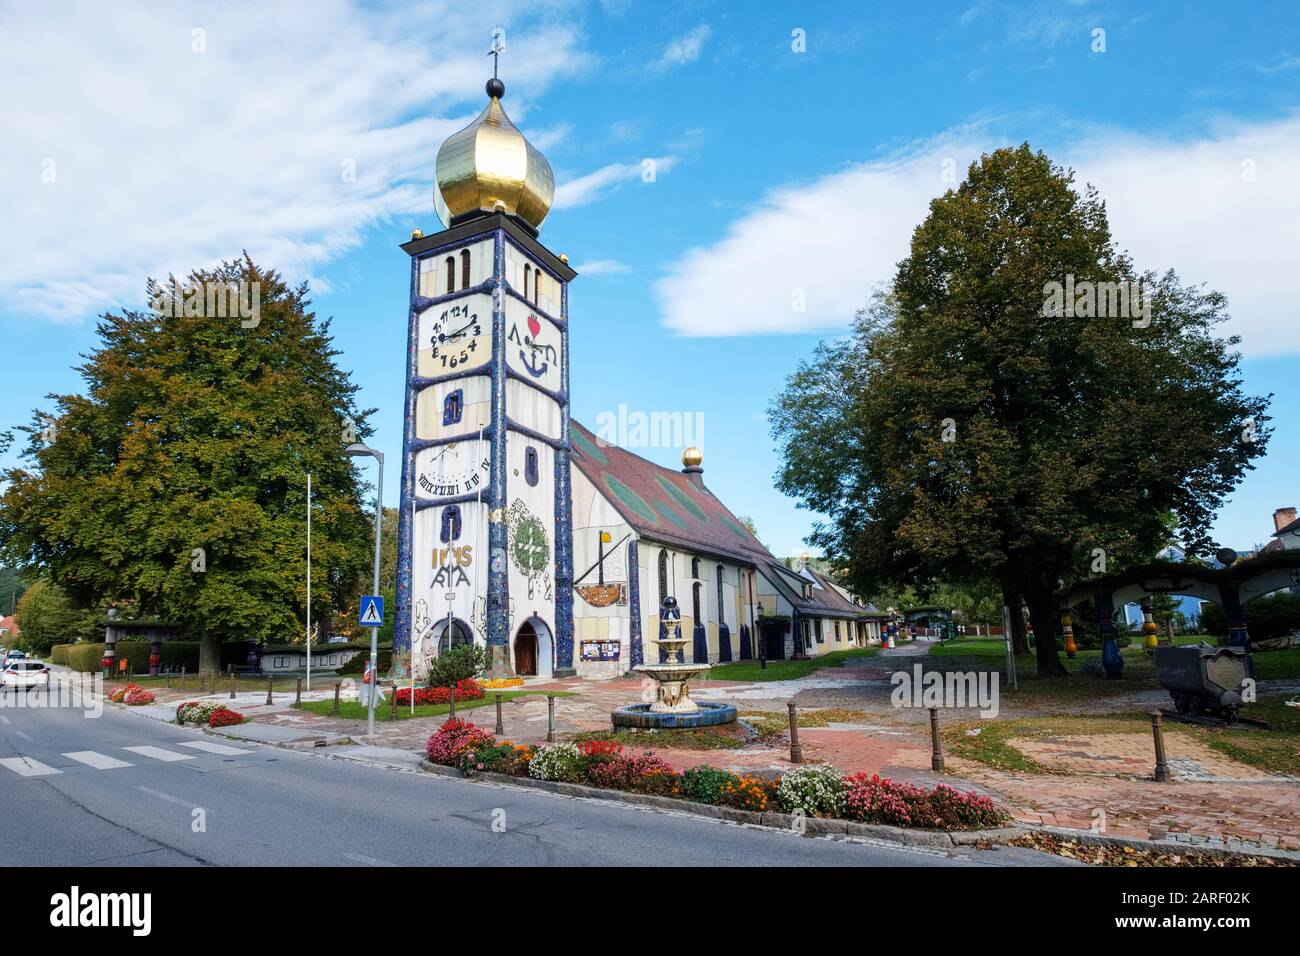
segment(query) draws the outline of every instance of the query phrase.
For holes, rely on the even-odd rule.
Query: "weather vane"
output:
[[[492,45],[487,55],[494,57],[494,68],[493,79],[498,78],[499,55],[507,49],[505,34],[505,30],[500,27],[495,27],[492,32]]]

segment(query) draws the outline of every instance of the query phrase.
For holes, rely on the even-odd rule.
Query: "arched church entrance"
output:
[[[515,673],[520,676],[533,676],[548,677],[552,676],[554,647],[550,628],[539,618],[534,616],[525,621],[517,631],[513,645],[513,664]]]

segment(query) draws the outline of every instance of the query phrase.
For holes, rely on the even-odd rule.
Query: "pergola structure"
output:
[[[1092,599],[1094,603],[1102,641],[1102,664],[1109,678],[1118,678],[1122,673],[1123,661],[1118,649],[1113,614],[1115,608],[1130,603],[1140,603],[1148,646],[1155,645],[1157,628],[1152,617],[1152,597],[1157,594],[1182,595],[1218,603],[1223,609],[1228,623],[1227,646],[1243,648],[1249,654],[1252,649],[1245,619],[1244,604],[1253,598],[1300,585],[1300,548],[1239,560],[1228,566],[1216,568],[1188,562],[1159,561],[1107,575],[1081,581],[1058,593],[1067,650],[1074,648],[1069,609]]]

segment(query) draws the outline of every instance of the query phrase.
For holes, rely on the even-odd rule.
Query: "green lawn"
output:
[[[455,704],[457,713],[496,704],[494,694],[500,694],[503,702],[524,697],[544,697],[545,693],[534,691],[497,691],[487,690],[483,699],[460,701]],[[398,720],[449,714],[449,705],[418,705],[412,710],[409,705],[397,705]],[[368,715],[366,706],[356,701],[340,701],[339,716],[344,719],[366,720]],[[326,716],[333,715],[333,700],[320,701],[305,701],[302,705],[303,710]],[[376,706],[376,721],[389,721],[392,710],[391,699],[387,699]],[[573,692],[546,692],[558,697],[573,697]]]
[[[879,647],[868,647],[836,651],[806,660],[768,661],[766,669],[761,668],[759,661],[747,661],[716,665],[708,672],[707,679],[748,682],[786,680],[803,677],[819,669],[841,666],[847,661],[872,657],[878,653]]]

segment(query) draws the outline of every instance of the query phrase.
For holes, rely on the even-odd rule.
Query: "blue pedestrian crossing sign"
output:
[[[384,600],[382,596],[374,595],[362,595],[360,600],[359,617],[359,625],[369,627],[379,627],[383,625],[384,607]]]

